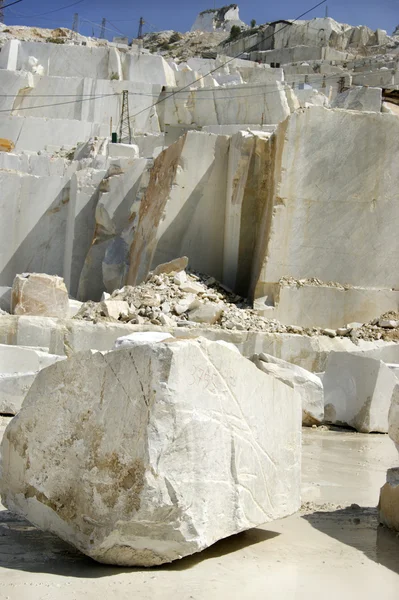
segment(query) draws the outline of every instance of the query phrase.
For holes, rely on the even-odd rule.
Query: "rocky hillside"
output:
[[[173,58],[185,61],[191,57],[207,55],[214,53],[220,44],[229,38],[230,34],[226,31],[212,32],[195,31],[184,33],[169,30],[145,35],[142,41],[144,48],[148,49],[153,53],[160,53],[166,58]],[[133,40],[133,43],[139,44],[140,40]]]

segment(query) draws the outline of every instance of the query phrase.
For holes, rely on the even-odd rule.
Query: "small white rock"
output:
[[[181,271],[177,273],[174,276],[173,280],[175,284],[180,286],[187,282],[187,275],[185,271]]]
[[[200,294],[205,292],[205,290],[203,286],[202,285],[195,282],[188,281],[188,282],[181,285],[180,284],[180,289],[184,292],[189,293]]]
[[[181,299],[174,307],[174,310],[177,315],[179,315],[183,314],[189,310],[196,308],[199,304],[200,303],[196,295],[192,294],[188,294],[185,298]]]
[[[327,335],[332,338],[336,337],[337,333],[336,330],[326,328],[322,330],[323,334]]]
[[[399,321],[391,319],[380,319],[378,322],[379,327],[383,328],[387,328],[391,329],[399,327]]]
[[[102,301],[102,309],[107,318],[111,318],[117,320],[122,316],[128,316],[130,310],[129,305],[127,301],[110,300]]]

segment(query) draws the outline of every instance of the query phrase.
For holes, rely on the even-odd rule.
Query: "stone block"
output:
[[[254,355],[251,359],[258,368],[282,381],[294,389],[300,395],[302,408],[302,424],[306,426],[319,425],[324,419],[324,398],[323,385],[320,377],[298,366],[275,357],[264,353]]]
[[[224,310],[224,306],[222,305],[220,306],[209,303],[210,304],[201,303],[198,307],[194,309],[189,311],[188,317],[191,321],[199,323],[206,323],[211,325],[217,322],[223,314]]]
[[[61,277],[38,273],[17,275],[14,280],[12,288],[11,303],[11,309],[14,315],[30,315],[62,318],[69,316],[69,302],[67,289]]]
[[[254,298],[267,296],[271,285],[277,284],[284,276],[296,279],[317,278],[325,282],[335,282],[360,288],[375,288],[385,290],[398,290],[399,241],[394,232],[398,209],[395,195],[399,185],[399,175],[394,158],[399,151],[399,121],[394,115],[313,107],[297,111],[279,125],[273,138],[271,158],[261,167],[267,179],[263,184],[268,191],[262,215],[259,219],[261,235],[258,240],[252,268],[252,282],[251,291]],[[367,151],[359,155],[358,147],[367,147]],[[386,240],[390,240],[390,253],[386,253]],[[363,173],[361,178],[352,177],[355,171]],[[308,156],[312,156],[312,162],[309,169]]]
[[[191,309],[193,309],[199,306],[200,302],[195,294],[189,293],[177,303],[175,305],[173,311],[178,315],[184,314]]]
[[[399,531],[399,468],[392,468],[387,471],[387,479],[385,484],[380,491],[380,497],[378,507],[379,515],[379,519],[382,524],[394,530]]]
[[[186,293],[201,294],[205,293],[205,289],[204,288],[201,284],[195,282],[189,281],[189,282],[180,284],[180,288],[181,290]]]
[[[116,340],[114,345],[114,349],[120,349],[135,346],[141,344],[145,345],[151,343],[155,343],[162,342],[168,339],[173,339],[172,335],[168,333],[159,332],[155,331],[144,331],[134,333],[121,337]]]
[[[399,384],[397,384],[394,389],[388,416],[388,434],[395,444],[399,453]]]
[[[351,353],[333,352],[328,357],[325,374],[323,378],[325,406],[325,422],[340,425],[348,425],[363,433],[375,432],[388,433],[388,414],[394,389],[397,384],[397,378],[385,363],[377,359]]]
[[[103,311],[107,317],[112,319],[117,320],[122,316],[128,316],[129,312],[129,305],[127,301],[121,301],[115,300],[109,299],[111,300],[106,300],[102,302]]]
[[[11,374],[29,372],[36,372],[65,357],[58,356],[54,354],[50,354],[37,348],[22,347],[17,345],[0,344],[0,374]]]
[[[32,348],[0,344],[0,413],[16,415],[20,409],[27,393],[31,386],[38,372],[42,369],[64,359],[66,357],[51,354]]]
[[[21,408],[22,405],[27,393],[36,377],[37,373],[33,372],[27,373],[0,374],[0,413],[5,414],[16,415]]]
[[[332,108],[338,108],[350,110],[365,111],[381,112],[382,100],[382,88],[355,86],[337,95],[332,104]]]
[[[1,446],[2,464],[1,495],[3,504],[42,529],[52,531],[97,561],[128,566],[149,566],[162,564],[202,550],[220,539],[295,512],[300,505],[301,408],[299,398],[289,386],[264,373],[225,344],[198,339],[152,343],[105,353],[82,353],[39,373],[19,414],[8,426]]]

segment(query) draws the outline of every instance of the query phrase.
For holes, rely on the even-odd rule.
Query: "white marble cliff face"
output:
[[[300,504],[301,407],[299,398],[291,387],[262,372],[229,344],[200,340],[138,343],[130,348],[105,353],[85,353],[52,366],[39,373],[19,414],[7,428],[2,447],[2,501],[13,511],[23,515],[40,528],[52,531],[98,561],[121,565],[158,565],[200,551],[222,538],[297,511]]]
[[[268,189],[269,198],[263,220],[265,229],[261,234],[269,241],[265,245],[260,238],[259,255],[262,265],[257,273],[258,266],[254,263],[255,297],[263,296],[266,284],[279,281],[282,276],[289,276],[298,279],[311,277],[363,287],[397,289],[399,285],[399,240],[394,231],[397,220],[397,191],[399,184],[399,174],[395,158],[399,150],[399,120],[393,115],[311,107],[297,111],[278,127],[275,135],[273,163],[269,166],[271,177]]]

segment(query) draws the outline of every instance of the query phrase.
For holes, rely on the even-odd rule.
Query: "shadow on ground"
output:
[[[331,537],[364,553],[367,558],[399,574],[399,534],[380,525],[378,521],[378,512],[376,508],[366,507],[360,507],[356,504],[350,507],[331,511],[318,511],[303,516],[314,528]]]
[[[0,567],[36,573],[47,573],[69,577],[94,578],[108,577],[123,572],[133,572],[144,569],[138,568],[115,567],[98,563],[84,555],[51,533],[41,531],[22,518],[6,510],[0,512]],[[165,570],[179,571],[192,568],[204,560],[221,557],[248,547],[272,539],[280,534],[256,528],[219,541],[204,551],[163,566],[148,569],[144,571]]]

